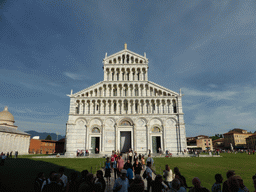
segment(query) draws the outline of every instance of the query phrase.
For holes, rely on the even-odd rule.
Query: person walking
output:
[[[145,170],[146,168],[144,156],[143,154],[141,158],[142,169]]]
[[[122,155],[120,155],[118,160],[117,163],[118,174],[120,174],[122,169],[123,169],[124,165],[124,160],[122,159]]]
[[[110,184],[110,180],[111,174],[110,175],[111,171],[111,167],[109,159],[109,157],[107,157],[107,159],[105,163],[105,176],[103,176],[107,178],[107,184]]]
[[[156,175],[155,171],[151,168],[151,163],[149,162],[147,162],[147,167],[145,171],[146,171],[146,175],[147,185],[147,191],[149,192],[150,190],[150,188],[152,180],[152,173],[154,172]]]
[[[114,177],[116,181],[116,179],[118,170],[117,167],[117,157],[116,157],[113,163],[113,168],[112,166],[114,173]]]
[[[132,155],[133,155],[131,150],[129,150],[128,154],[128,158],[130,161],[131,163],[132,161]]]
[[[165,183],[170,189],[171,187],[171,183],[173,179],[173,176],[172,171],[168,165],[166,165],[165,168],[165,170],[163,170],[163,176],[165,179]]]
[[[116,179],[113,187],[113,192],[128,192],[129,182],[126,176],[127,172],[124,168],[122,171],[121,169],[121,172],[120,177]]]
[[[153,157],[152,159],[151,154],[149,154],[147,160],[146,159],[147,164],[149,161],[153,167],[154,162]]]
[[[142,166],[138,159],[136,159],[134,164],[133,165],[133,171],[136,176],[137,174],[140,175],[141,174]]]

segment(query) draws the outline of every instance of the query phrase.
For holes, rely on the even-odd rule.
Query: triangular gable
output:
[[[148,62],[148,59],[145,57],[129,50],[125,49],[126,50],[122,50],[116,53],[104,58],[103,61],[107,63],[108,60],[112,60],[112,59],[120,57],[122,58],[122,55],[125,54],[126,56],[128,53],[131,58],[132,56],[137,58],[144,61],[142,62],[145,63],[145,61]]]
[[[87,91],[92,90],[102,84],[107,83],[103,81],[102,81],[89,87],[78,92],[71,95],[67,95],[69,96],[72,97],[70,96],[75,97],[79,95],[82,94]]]
[[[176,96],[180,95],[178,93],[166,88],[162,86],[157,84],[150,81],[148,81],[148,84],[154,86],[152,87],[156,87],[158,89],[162,89],[160,90],[165,91],[174,95]]]

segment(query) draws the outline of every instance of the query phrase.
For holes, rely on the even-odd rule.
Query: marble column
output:
[[[133,101],[132,110],[132,114],[136,114],[135,108],[135,104],[136,104],[135,100]]]
[[[104,149],[105,145],[104,147],[105,135],[105,127],[104,123],[102,127],[102,131],[101,144],[101,152],[102,152],[106,151]]]
[[[131,106],[132,108],[131,100],[128,100],[128,114],[131,114]]]
[[[136,137],[137,131],[135,123],[133,126],[133,142],[134,144],[133,145],[134,151],[137,151],[137,135]]]

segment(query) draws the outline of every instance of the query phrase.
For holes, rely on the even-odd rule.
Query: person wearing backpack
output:
[[[150,164],[153,165],[154,161],[152,157],[151,158],[151,154],[149,154],[147,160],[146,159],[147,164],[148,162],[152,163]]]

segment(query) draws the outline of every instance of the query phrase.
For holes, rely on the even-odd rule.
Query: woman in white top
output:
[[[163,177],[165,178],[165,182],[170,189],[171,187],[171,183],[173,179],[173,175],[172,171],[168,165],[167,166],[166,164],[165,169],[163,172]]]

